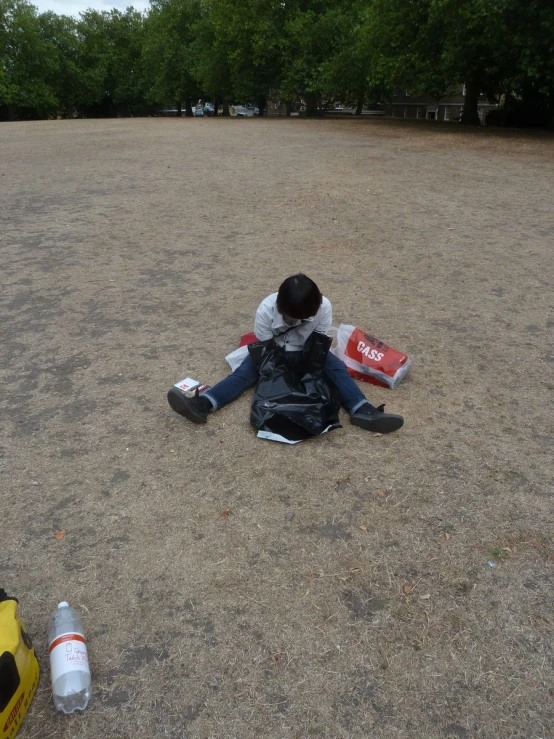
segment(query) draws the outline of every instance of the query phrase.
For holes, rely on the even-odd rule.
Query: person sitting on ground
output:
[[[270,295],[261,302],[255,315],[254,332],[259,341],[274,340],[278,346],[283,348],[292,361],[302,356],[302,349],[307,339],[313,332],[326,333],[332,326],[332,307],[330,301],[322,295],[316,283],[302,273],[286,278],[277,292]],[[214,412],[233,401],[258,382],[259,372],[249,354],[239,367],[226,378],[202,393],[189,397],[175,386],[168,393],[168,402],[173,410],[196,424],[206,423],[209,413]],[[352,424],[373,432],[388,433],[400,429],[404,422],[402,416],[384,412],[384,406],[374,407],[366,398],[348,372],[345,363],[329,351],[326,358],[324,369],[325,376],[338,390],[342,406],[348,411]]]

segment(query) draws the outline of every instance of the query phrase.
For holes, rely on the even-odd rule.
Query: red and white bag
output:
[[[378,339],[352,325],[341,324],[337,330],[337,339],[338,345],[330,350],[338,357],[344,361],[351,376],[357,379],[392,389],[396,388],[406,374],[411,363],[407,355],[388,346]]]

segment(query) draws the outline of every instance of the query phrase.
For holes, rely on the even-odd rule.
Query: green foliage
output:
[[[467,89],[464,120],[475,123],[479,93],[539,112],[546,121],[554,111],[554,3],[550,0],[151,0],[150,10],[143,15],[132,8],[102,12],[87,9],[78,20],[49,12],[41,14],[26,0],[0,0],[0,112],[13,111],[26,116],[130,114],[144,110],[146,104],[190,105],[193,100],[206,96],[216,101],[263,102],[270,93],[290,102],[303,98],[312,114],[323,97],[357,105],[359,112],[364,101],[390,94],[397,85],[438,98],[464,83]]]
[[[325,65],[332,56],[338,52],[341,38],[337,28],[341,13],[339,5],[332,0],[309,0],[292,4],[289,14],[285,22],[282,43],[283,56],[287,61],[283,72],[281,90],[283,97],[288,100],[294,100],[301,97],[319,98],[327,95]]]
[[[216,0],[209,0],[202,5],[200,16],[193,26],[194,39],[191,45],[191,56],[192,70],[195,78],[199,83],[206,94],[216,100],[228,100],[232,95],[232,87],[230,57],[233,47],[232,39],[226,31],[227,14],[232,11],[232,7],[223,2]]]
[[[365,21],[368,4],[362,0],[358,0],[350,3],[340,5],[334,14],[335,27],[334,31],[336,38],[333,50],[321,65],[321,78],[327,94],[332,98],[347,104],[358,106],[359,113],[363,104],[370,98],[374,100],[381,96],[380,86],[370,81],[370,72],[372,68],[372,58],[371,47],[367,44]]]
[[[509,12],[509,24],[511,31],[508,40],[511,50],[512,63],[503,82],[505,91],[532,101],[542,100],[544,104],[554,105],[554,3],[550,0],[531,0],[525,3],[515,3]]]
[[[192,71],[193,59],[192,47],[194,40],[193,27],[200,17],[200,0],[153,0],[149,14],[145,22],[144,38],[142,57],[145,74],[145,89],[148,100],[152,102],[174,104],[180,105],[181,101],[199,96],[202,91]]]
[[[142,66],[143,16],[132,8],[128,8],[124,13],[117,10],[106,12],[89,10],[82,14],[77,24],[78,46],[78,65],[80,73],[80,87],[78,97],[78,105],[84,110],[106,115],[118,112],[126,113],[143,103],[143,70]]]
[[[35,8],[24,0],[0,0],[0,105],[20,108],[29,111],[35,111],[38,116],[45,116],[54,111],[57,103],[54,91],[48,81],[49,72],[51,67],[47,44],[41,35]]]
[[[414,91],[441,97],[456,85],[465,83],[468,90],[465,113],[475,122],[479,93],[485,93],[492,98],[506,91],[522,91],[532,78],[539,79],[543,95],[552,89],[552,53],[554,49],[554,5],[548,0],[534,0],[531,4],[525,0],[373,0],[365,13],[364,31],[370,59],[370,79],[390,90],[399,81]]]
[[[59,111],[68,116],[80,102],[80,92],[82,84],[82,76],[79,64],[79,53],[76,21],[72,17],[62,16],[49,12],[38,16],[37,21],[40,35],[47,50],[46,57],[47,63],[43,70],[43,78],[45,83],[52,91],[56,104],[53,108],[53,112]]]
[[[285,15],[283,4],[280,0],[243,0],[239,7],[231,4],[232,12],[226,32],[228,37],[233,40],[228,58],[230,67],[232,88],[237,97],[247,100],[258,99],[279,86],[284,61],[282,57],[280,42],[283,34],[283,26]]]

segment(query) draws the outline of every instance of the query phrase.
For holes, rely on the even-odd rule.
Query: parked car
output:
[[[233,106],[230,106],[230,115],[233,117],[245,118],[254,116],[254,109],[243,105],[237,105]]]
[[[193,115],[197,117],[204,117],[204,109],[201,107],[200,107],[197,106],[193,108]]]
[[[207,101],[204,105],[204,114],[210,116],[216,115],[215,114],[215,108],[213,104]]]

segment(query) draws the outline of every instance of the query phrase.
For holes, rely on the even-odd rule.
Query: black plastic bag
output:
[[[295,443],[339,427],[338,417],[340,398],[334,385],[327,380],[323,373],[324,364],[332,339],[322,334],[313,333],[306,342],[302,354],[287,352],[272,340],[250,344],[248,351],[259,371],[260,376],[251,407],[250,419],[260,437],[288,443]]]

